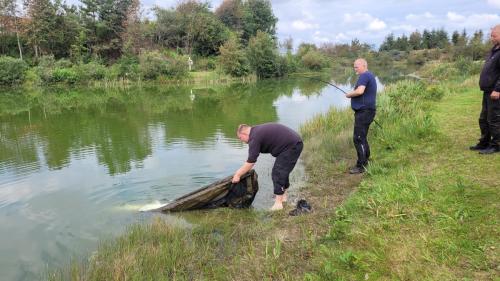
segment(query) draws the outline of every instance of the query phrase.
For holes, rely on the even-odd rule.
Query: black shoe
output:
[[[289,212],[289,215],[292,216],[297,216],[305,213],[309,213],[312,211],[312,207],[310,205],[305,199],[298,200],[296,208]]]
[[[479,154],[491,154],[500,152],[500,148],[498,147],[489,147],[479,151]]]
[[[486,145],[484,145],[479,143],[475,145],[469,147],[470,150],[474,150],[474,151],[487,149],[490,146]]]
[[[350,167],[349,172],[351,174],[358,174],[363,173],[367,170],[363,167],[355,166],[351,168]]]

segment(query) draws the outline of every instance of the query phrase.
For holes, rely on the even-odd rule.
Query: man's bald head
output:
[[[367,65],[367,61],[366,60],[362,58],[359,58],[354,61],[354,69],[356,73],[357,74],[361,74],[367,71],[368,69]]]
[[[494,45],[499,45],[500,43],[500,24],[493,27],[492,27],[490,36],[491,40]]]

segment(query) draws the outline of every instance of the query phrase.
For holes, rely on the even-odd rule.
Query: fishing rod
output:
[[[347,95],[347,92],[342,89],[336,85],[334,84],[315,77],[311,77],[299,75],[300,77],[307,78],[313,80],[314,80],[325,83],[334,87],[342,92],[346,95]],[[382,129],[384,128],[374,119],[374,123]]]

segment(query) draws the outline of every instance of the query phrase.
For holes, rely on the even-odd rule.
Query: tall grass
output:
[[[330,230],[318,246],[321,250],[314,262],[318,265],[314,273],[305,274],[305,280],[492,280],[498,276],[498,242],[499,208],[495,198],[499,197],[499,175],[488,172],[494,166],[500,166],[500,159],[481,159],[476,154],[470,155],[466,147],[475,140],[467,138],[463,131],[475,131],[476,116],[479,110],[472,101],[481,98],[470,88],[450,93],[449,89],[471,87],[471,79],[467,79],[460,85],[445,83],[431,86],[405,81],[390,86],[380,98],[377,118],[384,128],[373,127],[370,135],[374,159],[368,170],[368,175],[355,193],[337,211],[337,215],[330,221]],[[330,147],[331,143],[321,143],[322,147]],[[443,96],[445,101],[436,104]]]

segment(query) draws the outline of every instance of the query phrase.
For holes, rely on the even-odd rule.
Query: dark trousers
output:
[[[284,194],[285,190],[289,188],[290,185],[289,180],[289,175],[295,166],[303,148],[303,142],[298,142],[298,143],[290,147],[286,150],[280,153],[276,158],[272,171],[272,178],[274,189],[274,194],[279,195]]]
[[[481,136],[479,142],[480,146],[492,146],[500,149],[500,100],[492,100],[490,96],[492,94],[489,92],[484,92],[483,97],[482,104],[482,108],[479,119],[479,124],[481,132]]]
[[[373,121],[376,113],[376,111],[372,109],[364,109],[355,111],[355,120],[354,125],[353,140],[357,153],[357,166],[362,167],[367,165],[370,155],[370,150],[369,145],[367,139],[368,132],[370,125]]]

